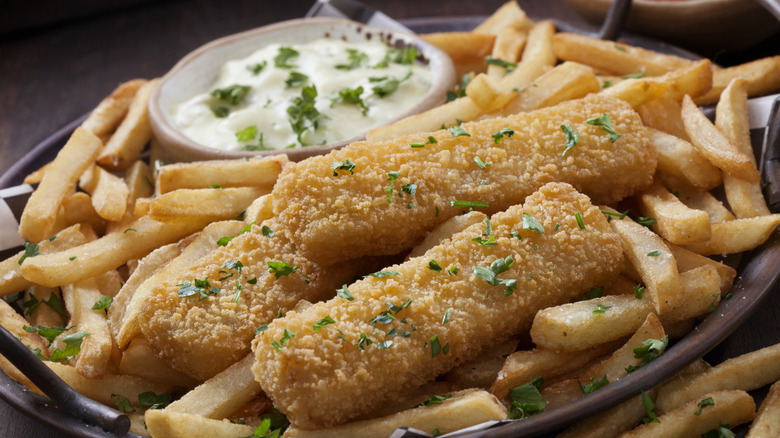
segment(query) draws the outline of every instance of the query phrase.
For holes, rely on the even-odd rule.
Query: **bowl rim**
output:
[[[400,41],[418,48],[427,61],[434,64],[432,85],[414,107],[386,123],[390,124],[405,117],[422,112],[444,102],[447,90],[455,84],[455,70],[451,59],[440,49],[414,34],[379,28],[346,19],[326,17],[312,17],[287,20],[232,34],[211,41],[191,51],[177,62],[160,80],[150,95],[148,107],[150,124],[159,147],[192,151],[192,158],[187,161],[209,159],[226,159],[287,154],[291,161],[297,161],[316,155],[324,154],[356,141],[365,140],[365,132],[348,139],[321,145],[283,149],[273,149],[258,151],[232,150],[224,150],[201,145],[180,132],[167,116],[169,110],[162,105],[163,89],[183,70],[191,63],[214,49],[229,46],[242,40],[260,35],[270,34],[298,27],[317,25],[351,28],[360,33],[376,34],[380,36],[379,40],[389,45],[394,42]],[[182,161],[180,151],[176,155],[177,161]],[[166,151],[161,151],[162,158],[167,156]],[[213,68],[221,68],[221,64]]]

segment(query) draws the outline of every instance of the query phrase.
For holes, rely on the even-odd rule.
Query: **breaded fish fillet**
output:
[[[566,183],[550,183],[528,197],[526,203],[496,214],[487,222],[471,225],[421,256],[385,269],[398,274],[366,278],[349,285],[348,290],[354,300],[337,297],[276,320],[252,342],[258,361],[254,367],[255,376],[274,403],[298,428],[309,429],[332,426],[374,409],[394,396],[426,382],[479,354],[481,350],[529,329],[534,316],[539,309],[567,302],[593,287],[601,285],[619,272],[623,261],[621,242],[597,207]],[[575,217],[579,211],[586,227],[581,229]]]
[[[273,320],[279,313],[292,309],[300,300],[317,301],[332,297],[337,287],[350,280],[356,275],[356,264],[333,266],[325,269],[298,254],[277,222],[270,220],[260,225],[253,225],[250,231],[236,237],[226,246],[220,247],[193,265],[178,278],[173,278],[156,287],[139,319],[142,331],[147,340],[167,358],[176,368],[197,379],[204,380],[223,370],[247,354],[258,327]],[[272,272],[268,262],[285,262],[287,266],[281,264]]]
[[[464,136],[456,130],[445,130],[401,138],[378,144],[358,142],[324,156],[313,157],[285,167],[274,189],[274,210],[303,255],[318,263],[329,264],[370,254],[395,254],[416,244],[436,225],[468,208],[450,205],[452,201],[479,201],[489,206],[478,210],[490,214],[523,202],[526,197],[548,182],[567,182],[599,203],[612,203],[650,185],[656,164],[655,152],[646,138],[641,120],[627,103],[612,98],[595,95],[549,108],[508,117],[463,124]],[[609,125],[620,137],[609,136],[602,126],[607,120],[586,122],[609,115]],[[568,141],[563,126],[572,128]]]

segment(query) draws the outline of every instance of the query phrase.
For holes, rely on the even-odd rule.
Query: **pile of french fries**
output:
[[[401,424],[439,435],[486,421],[521,418],[565,403],[619,379],[664,353],[668,343],[685,335],[729,293],[737,271],[705,256],[743,252],[763,244],[780,224],[780,215],[771,213],[764,200],[749,135],[746,98],[780,89],[780,56],[720,69],[707,60],[694,61],[609,41],[556,31],[551,21],[532,22],[515,2],[508,2],[472,32],[431,34],[423,36],[450,54],[464,80],[447,104],[367,133],[369,141],[438,130],[439,126],[533,110],[597,92],[627,101],[640,114],[659,159],[654,185],[620,205],[601,207],[624,244],[627,262],[621,275],[575,302],[539,311],[530,332],[531,345],[518,339],[491,347],[480,356],[367,417],[326,430],[287,429],[286,437],[337,437],[388,436]],[[253,378],[251,354],[203,383],[175,370],[144,338],[137,319],[154,285],[178,273],[249,227],[273,216],[270,192],[287,156],[165,165],[149,164],[138,157],[152,138],[146,107],[156,81],[135,80],[120,85],[74,133],[54,160],[26,178],[26,183],[39,183],[24,211],[18,232],[27,242],[23,251],[0,264],[0,322],[79,392],[130,415],[133,433],[158,437],[269,436],[286,423]],[[711,366],[699,360],[657,387],[596,416],[572,425],[559,436],[694,436],[753,421],[748,437],[780,436],[780,348],[779,344]],[[418,255],[480,216],[466,214],[439,225],[409,256]],[[0,356],[0,367],[17,381],[38,392],[24,374]],[[772,384],[771,390],[758,413],[748,391]],[[696,105],[717,103],[715,124],[709,121]],[[723,185],[729,209],[708,192]]]

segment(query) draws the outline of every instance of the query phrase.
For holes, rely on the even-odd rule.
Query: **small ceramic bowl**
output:
[[[343,39],[350,42],[358,42],[370,39],[386,43],[389,47],[414,46],[429,65],[433,73],[432,86],[415,107],[399,116],[396,120],[427,110],[444,102],[446,98],[446,91],[454,86],[455,76],[452,61],[444,52],[413,35],[375,28],[348,20],[329,18],[305,18],[283,22],[228,36],[214,41],[200,47],[183,58],[162,78],[151,96],[149,104],[149,115],[153,133],[153,155],[164,162],[209,160],[285,153],[294,161],[325,153],[364,138],[365,133],[349,139],[324,145],[278,150],[252,151],[226,151],[201,145],[181,133],[174,124],[171,112],[174,106],[208,89],[215,83],[221,67],[227,61],[246,57],[266,45],[276,43],[296,44],[309,42],[323,37]]]
[[[780,22],[755,0],[633,0],[631,9],[626,25],[626,29],[639,33],[653,36],[689,49],[706,56],[714,56],[721,52],[733,52],[753,46],[780,31]],[[598,23],[602,22],[613,0],[565,0],[587,20]]]

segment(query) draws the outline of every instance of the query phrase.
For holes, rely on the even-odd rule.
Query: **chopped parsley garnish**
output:
[[[258,63],[246,66],[247,70],[251,71],[253,75],[258,75],[267,65],[267,61],[263,61],[260,63]]]
[[[300,144],[304,145],[302,138],[303,134],[311,127],[314,131],[318,128],[320,120],[326,117],[315,108],[315,104],[317,95],[317,90],[315,85],[303,87],[300,97],[295,97],[292,104],[286,110],[289,117],[288,121]]]
[[[343,170],[351,173],[349,174],[354,174],[354,170],[357,165],[348,158],[346,160],[330,163],[333,170],[333,176],[338,176],[338,170]]]
[[[493,65],[505,68],[504,74],[511,73],[517,67],[517,63],[508,61],[490,56],[486,56],[486,65]]]
[[[384,192],[387,193],[387,201],[388,203],[392,201],[392,196],[395,182],[400,175],[400,172],[396,171],[392,171],[388,173],[387,181],[390,181],[390,184],[385,188]]]
[[[291,71],[288,77],[285,81],[287,88],[294,88],[301,87],[306,84],[309,78],[307,75],[295,71]]]
[[[76,259],[78,257],[76,256],[72,256],[68,258],[70,259],[68,260],[72,261]]]
[[[515,132],[514,130],[508,128],[504,128],[492,134],[491,136],[494,140],[494,144],[499,144],[505,138],[503,137],[512,138]]]
[[[586,292],[583,296],[578,299],[577,301],[583,301],[602,297],[604,288],[603,286],[598,286],[600,287],[595,287]]]
[[[447,102],[450,102],[462,97],[466,97],[466,89],[471,80],[471,74],[467,74],[469,73],[463,75],[461,79],[461,83],[456,86],[454,90],[447,90]]]
[[[319,321],[313,324],[313,329],[315,332],[320,330],[326,326],[332,324],[336,323],[335,322],[330,316],[326,316]]]
[[[530,214],[526,213],[522,213],[522,228],[531,230],[536,232],[540,234],[544,234],[545,230],[543,226]]]
[[[137,230],[133,228],[128,228],[126,229],[125,229],[123,233],[126,233],[131,231],[136,232],[137,232]]]
[[[392,311],[396,313],[396,314],[410,306],[412,302],[412,301],[411,297],[399,306],[395,305],[392,301],[389,301],[385,303],[389,308]]]
[[[220,246],[227,246],[234,238],[239,236],[224,236],[217,240],[217,244]],[[243,235],[251,230],[252,225],[257,224],[254,221],[249,224],[243,228],[239,235]],[[262,227],[265,229],[268,227],[264,226]],[[265,235],[265,231],[263,234]]]
[[[576,220],[578,225],[580,229],[586,229],[584,221],[580,212],[576,212],[575,215]]]
[[[535,83],[531,83],[531,84],[525,86],[513,88],[512,91],[520,93],[531,87],[538,87]]]
[[[25,242],[24,245],[25,250],[23,255],[19,258],[18,264],[21,265],[26,258],[30,257],[39,256],[39,246],[36,244],[28,242]]]
[[[46,327],[39,325],[32,327],[26,326],[28,325],[23,325],[23,330],[29,333],[37,333],[43,338],[47,339],[49,346],[53,342],[56,337],[71,329],[64,327]]]
[[[387,310],[381,312],[369,321],[369,325],[375,326],[378,322],[386,325],[389,324],[396,319],[393,315],[391,311]]]
[[[657,257],[661,255],[662,253],[661,251],[657,250],[653,251],[652,251],[648,253],[647,252],[647,256],[653,257]]]
[[[158,395],[152,391],[148,391],[140,394],[138,394],[138,405],[141,406],[146,407],[149,409],[163,409],[171,403],[172,398],[171,394],[162,394]]]
[[[628,215],[629,211],[628,210],[622,213],[614,212],[607,210],[601,210],[601,213],[607,216],[608,223],[614,217],[619,218],[617,219],[622,220]]]
[[[478,266],[474,266],[474,275],[493,286],[504,285],[505,289],[504,296],[510,296],[517,286],[517,279],[501,279],[497,277],[497,275],[507,271],[511,268],[514,263],[514,258],[510,255],[504,259],[498,258],[493,262],[489,268]]]
[[[638,217],[636,221],[639,224],[646,227],[650,227],[655,224],[656,224],[656,220],[654,218],[650,217]]]
[[[462,126],[456,125],[457,126],[452,126],[448,129],[452,137],[466,136],[471,137],[471,136]]]
[[[467,201],[458,200],[454,201],[450,201],[450,205],[455,207],[478,208],[488,208],[489,204],[487,202],[479,201]]]
[[[211,108],[212,113],[217,117],[220,118],[225,118],[230,113],[230,109],[226,107],[222,106],[218,106],[220,107],[215,107]]]
[[[636,73],[628,74],[621,76],[621,77],[625,79],[635,79],[642,78],[646,76],[646,73],[644,72],[640,72]]]
[[[54,362],[55,361],[63,360],[68,361],[79,353],[84,337],[85,337],[91,334],[87,332],[82,331],[74,333],[64,337],[62,339],[66,346],[64,350],[56,349],[52,352],[50,360]]]
[[[491,162],[484,162],[477,156],[475,156],[474,159],[475,163],[481,168],[484,169],[488,166],[492,164]]]
[[[449,343],[442,347],[437,335],[432,336],[426,344],[426,348],[430,343],[431,352],[433,357],[435,357],[442,353],[446,355],[449,351]]]
[[[642,419],[644,424],[654,422],[661,423],[657,416],[654,410],[655,406],[653,402],[647,394],[643,391],[641,391],[641,396],[644,407],[646,412],[648,416]]]
[[[610,80],[604,80],[601,86],[602,89],[610,87],[612,85],[612,81]]]
[[[336,69],[345,70],[352,70],[358,68],[365,62],[369,60],[368,55],[355,49],[346,49],[348,53],[349,64],[340,64],[335,66]]]
[[[54,293],[50,293],[49,299],[44,301],[39,299],[35,296],[31,295],[29,300],[23,302],[22,306],[25,310],[24,314],[32,315],[40,304],[45,304],[51,308],[60,315],[67,318],[68,316],[64,304],[59,296]]]
[[[492,230],[492,226],[488,218],[485,218],[486,226],[486,230],[482,234],[485,238],[479,236],[472,239],[472,241],[476,242],[486,247],[490,247],[495,246],[499,243],[496,242],[496,237]]]
[[[245,145],[243,146],[243,150],[252,151],[256,151],[267,150],[266,146],[264,144],[264,133],[260,132],[258,139],[258,144],[252,145]]]
[[[376,65],[376,68],[386,68],[390,62],[405,65],[410,65],[414,63],[418,56],[418,52],[416,48],[411,46],[398,49],[389,49],[380,63]]]
[[[282,276],[287,276],[292,274],[297,271],[297,267],[289,265],[285,262],[281,261],[271,261],[267,263],[270,273],[274,274],[276,280]]]
[[[509,392],[509,396],[511,403],[509,411],[509,415],[511,419],[523,419],[541,413],[547,407],[547,403],[540,394],[540,389],[543,383],[543,377],[537,377],[528,383],[511,388]]]
[[[588,394],[594,392],[609,383],[606,374],[597,380],[592,377],[590,379],[590,383],[583,386],[578,380],[580,388],[584,394]]]
[[[560,223],[556,223],[555,228],[554,226],[554,231],[558,231],[558,229],[563,225]]]
[[[261,232],[264,237],[271,237],[275,234],[274,233],[268,226],[264,225],[261,228]]]
[[[354,298],[349,291],[348,288],[347,284],[344,284],[341,289],[337,289],[337,295],[341,298],[349,301],[353,301],[355,299]]]
[[[278,342],[276,340],[272,340],[271,344],[276,350],[281,351],[284,346],[286,342],[290,340],[296,336],[296,334],[292,332],[287,328],[285,328],[282,336]]]
[[[123,396],[115,394],[111,394],[111,399],[115,398],[113,401],[116,408],[121,412],[126,413],[130,413],[135,412],[135,409],[133,408],[129,399]]]
[[[201,301],[210,295],[214,295],[219,294],[220,288],[214,287],[211,286],[207,278],[203,280],[195,279],[191,283],[189,280],[185,280],[181,283],[177,284],[180,288],[178,292],[178,297],[185,298],[198,294]]]
[[[384,82],[378,84],[372,87],[372,91],[381,98],[384,98],[392,94],[397,90],[401,83],[405,81],[411,77],[411,69],[402,79],[383,77]],[[373,79],[379,79],[377,78],[370,78]],[[379,82],[377,81],[370,81],[373,82]]]
[[[432,136],[428,136],[427,141],[413,142],[409,145],[413,148],[422,148],[426,145],[431,144],[436,144],[438,143],[436,138]]]
[[[447,271],[449,275],[457,275],[459,271],[459,269],[457,266],[453,265],[447,270]]]
[[[561,157],[565,157],[566,154],[579,143],[580,136],[578,132],[575,130],[571,124],[566,125],[561,125],[560,127],[564,134],[566,142],[566,146]]]
[[[605,311],[611,308],[613,306],[602,305],[604,304],[597,303],[596,305],[596,309],[591,312],[594,314],[605,314]]]
[[[452,398],[452,394],[446,394],[444,395],[434,395],[432,396],[427,400],[423,402],[416,406],[417,407],[427,406],[432,405],[441,404],[446,400]]]
[[[236,137],[239,142],[246,142],[250,141],[254,139],[258,132],[257,126],[251,125],[235,133]]]
[[[418,185],[414,183],[410,183],[408,184],[402,185],[401,190],[404,193],[406,193],[412,196],[416,194],[417,186]]]
[[[364,278],[369,276],[377,278],[381,278],[400,275],[400,273],[393,271],[378,271],[364,276]]]
[[[651,338],[644,341],[642,345],[633,349],[634,354],[634,358],[641,359],[640,365],[636,366],[630,366],[626,368],[626,372],[630,373],[654,360],[662,354],[667,346],[669,340],[667,336],[662,339],[653,339]]]
[[[299,57],[300,53],[290,47],[286,47],[282,46],[284,47],[280,47],[278,53],[274,59],[275,66],[279,68],[290,69],[296,66],[290,64],[290,60],[291,61]]]
[[[268,328],[268,324],[264,324],[260,326],[256,329],[255,337],[256,336],[257,336],[261,333],[266,331]]]
[[[634,294],[635,298],[640,299],[642,299],[645,293],[646,287],[640,284],[637,284],[634,289]]]
[[[362,86],[357,86],[359,87],[353,89],[345,88],[339,91],[337,97],[332,100],[333,104],[340,102],[347,104],[356,105],[359,107],[361,112],[363,116],[366,116],[368,109],[361,97],[364,90]]]
[[[698,403],[697,405],[699,408],[694,414],[698,416],[701,415],[703,409],[706,407],[715,405],[714,401],[712,397],[707,397]]]
[[[251,89],[250,86],[234,84],[225,88],[212,90],[210,94],[220,100],[228,103],[232,105],[237,105],[241,103]]]
[[[434,260],[430,260],[428,264],[428,269],[439,274],[443,269],[439,263]]]
[[[370,338],[369,338],[365,335],[366,334],[361,332],[359,337],[358,346],[359,350],[364,350],[365,347],[370,345],[373,343]]]
[[[703,438],[735,438],[736,435],[732,432],[729,424],[719,424],[718,428],[710,430],[700,436]]]
[[[442,324],[446,324],[449,323],[451,316],[452,310],[454,309],[450,308],[449,307],[445,313],[442,320]]]
[[[379,342],[376,346],[376,348],[379,349],[386,349],[391,347],[394,343],[392,340],[385,340],[387,341]]]
[[[94,310],[102,310],[107,309],[111,306],[113,299],[112,297],[104,295],[101,295],[99,299],[94,304],[91,309]]]
[[[607,136],[612,143],[613,143],[622,136],[613,129],[611,124],[611,120],[608,114],[604,113],[601,117],[588,119],[586,122],[588,124],[601,127],[603,132],[607,132]]]

